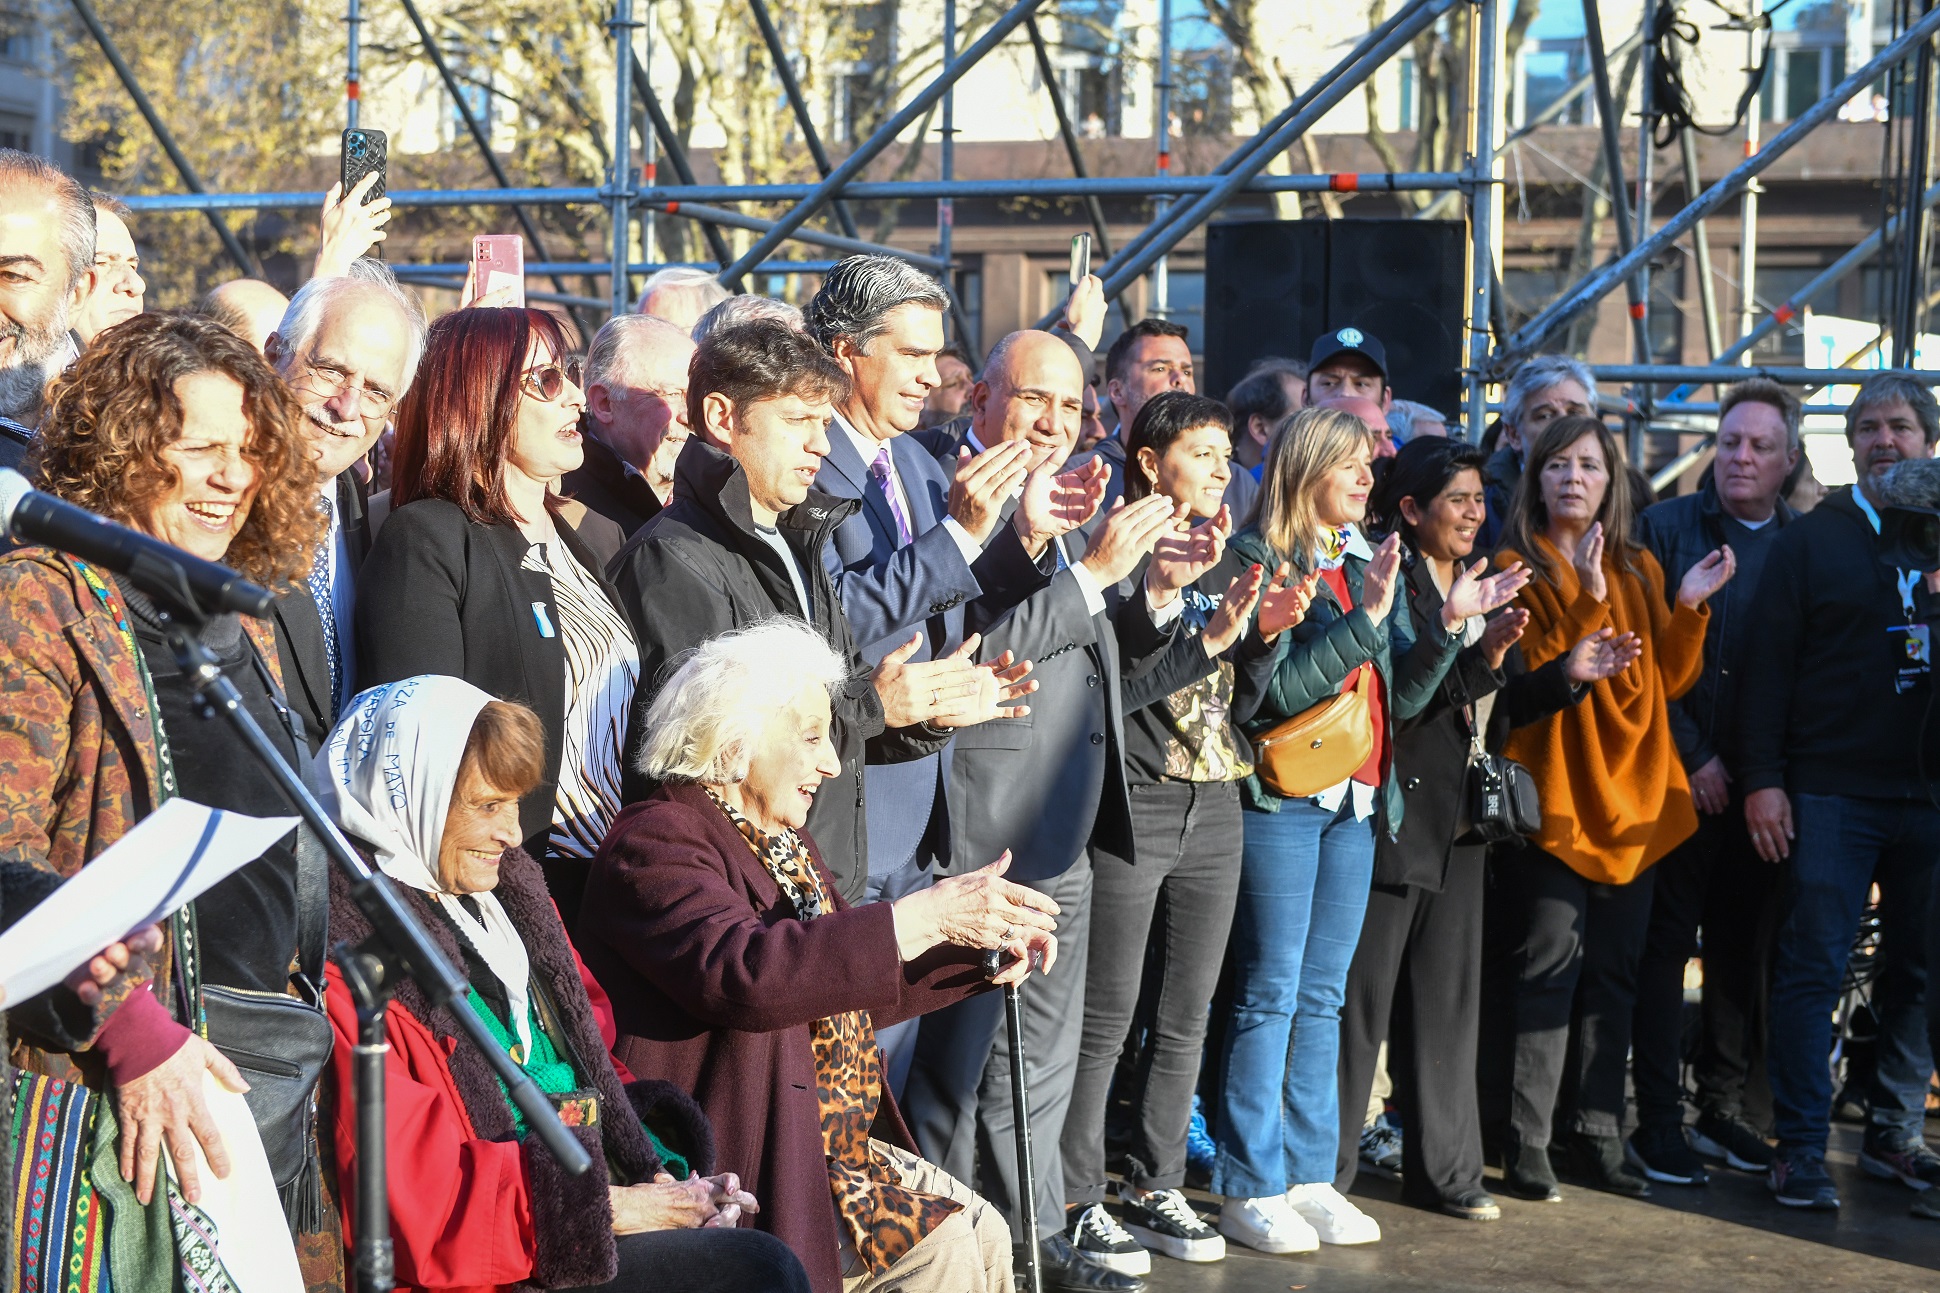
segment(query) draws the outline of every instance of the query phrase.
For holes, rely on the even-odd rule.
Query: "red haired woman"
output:
[[[541,861],[569,929],[590,861],[619,805],[620,749],[639,666],[637,644],[596,557],[559,518],[558,480],[584,460],[579,421],[585,402],[560,321],[540,310],[482,308],[451,313],[433,324],[418,378],[397,409],[392,506],[360,576],[356,615],[360,689],[428,673],[460,677],[499,699],[521,701],[540,715],[546,738],[545,779],[521,807],[526,850]]]

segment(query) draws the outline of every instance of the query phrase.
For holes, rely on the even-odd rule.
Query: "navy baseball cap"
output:
[[[1334,358],[1344,354],[1359,355],[1373,364],[1385,381],[1389,376],[1384,346],[1377,339],[1352,326],[1347,326],[1322,335],[1314,345],[1309,363],[1309,371],[1318,369]]]

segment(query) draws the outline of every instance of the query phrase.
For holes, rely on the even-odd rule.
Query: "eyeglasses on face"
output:
[[[521,373],[520,386],[527,394],[545,402],[552,402],[558,399],[568,383],[580,388],[583,372],[582,361],[575,357],[538,366]]]
[[[326,398],[333,398],[351,388],[350,374],[332,364],[312,362],[303,365],[313,389]],[[363,384],[355,386],[359,398],[359,412],[362,419],[369,425],[380,425],[389,418],[395,399],[394,394]]]

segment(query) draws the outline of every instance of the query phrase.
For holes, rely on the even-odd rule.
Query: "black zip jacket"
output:
[[[1757,589],[1736,586],[1742,574],[1710,599],[1711,620],[1704,641],[1704,671],[1691,691],[1668,705],[1669,724],[1685,769],[1693,772],[1724,752],[1732,735],[1731,724],[1742,680],[1744,662],[1754,640],[1746,623]],[[1665,593],[1673,609],[1684,575],[1727,541],[1725,515],[1713,481],[1707,479],[1701,490],[1653,505],[1639,514],[1636,540],[1651,551],[1663,569]],[[1797,519],[1797,515],[1781,498],[1771,524],[1781,530]],[[1727,755],[1727,766],[1737,760]]]
[[[1848,488],[1832,492],[1818,507],[1786,528],[1774,545],[1754,600],[1748,633],[1755,647],[1748,652],[1735,724],[1740,767],[1733,771],[1743,792],[1777,787],[1790,792],[1874,799],[1925,799],[1918,742],[1931,697],[1931,681],[1899,695],[1894,689],[1898,667],[1889,628],[1908,624],[1894,570],[1878,561],[1876,535]],[[1915,619],[1924,620],[1934,608],[1922,589],[1916,588]],[[1925,762],[1930,771],[1940,771],[1930,736]]]
[[[644,715],[680,654],[722,633],[781,615],[803,614],[780,556],[756,533],[746,478],[735,460],[697,435],[689,440],[676,463],[674,501],[639,530],[608,567],[640,646],[641,666],[623,757],[622,799],[629,804],[645,798],[657,787],[636,770],[645,741]],[[824,564],[823,550],[836,526],[861,505],[811,489],[805,501],[779,516],[777,527],[795,557],[812,605],[812,623],[832,649],[851,664],[850,678],[832,697],[832,735],[843,769],[820,786],[806,827],[847,902],[860,902],[867,875],[863,764],[902,762],[941,750],[949,735],[919,728],[887,729],[868,665],[861,659]]]

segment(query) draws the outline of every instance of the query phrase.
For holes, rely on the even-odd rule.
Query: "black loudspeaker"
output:
[[[1464,222],[1399,219],[1218,222],[1207,226],[1206,256],[1204,392],[1222,397],[1258,357],[1281,356],[1306,361],[1317,336],[1352,325],[1385,345],[1394,396],[1422,402],[1452,418],[1460,414],[1462,313],[1466,234]]]

